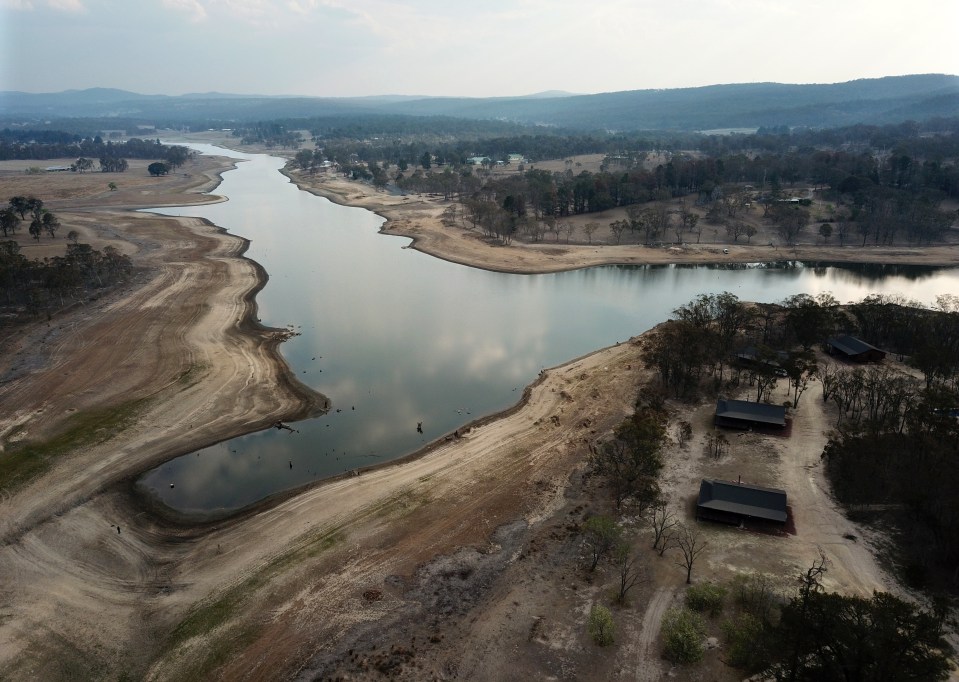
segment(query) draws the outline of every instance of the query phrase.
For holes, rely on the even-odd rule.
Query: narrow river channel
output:
[[[264,266],[271,279],[256,298],[263,325],[292,328],[299,334],[280,349],[299,380],[332,399],[333,409],[328,415],[296,424],[297,433],[271,429],[189,453],[144,474],[138,484],[175,510],[186,513],[227,513],[292,487],[403,456],[473,420],[513,405],[542,368],[553,366],[643,332],[668,317],[672,310],[701,293],[730,291],[744,300],[775,302],[797,293],[830,292],[845,303],[872,293],[897,293],[930,304],[938,294],[959,292],[959,269],[880,266],[849,268],[780,264],[741,266],[611,266],[547,275],[506,275],[452,264],[406,248],[410,240],[378,234],[383,219],[364,209],[342,207],[299,189],[278,172],[285,160],[270,156],[245,154],[207,145],[190,145],[198,151],[242,160],[237,169],[225,173],[216,193],[230,199],[218,204],[152,210],[159,214],[200,216],[252,242],[247,256]]]

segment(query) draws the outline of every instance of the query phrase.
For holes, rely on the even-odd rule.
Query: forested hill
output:
[[[347,98],[269,97],[212,93],[177,96],[143,95],[118,90],[98,89],[42,94],[0,92],[0,117],[5,121],[35,117],[109,117],[140,118],[158,124],[208,120],[244,122],[285,118],[373,114],[439,116],[506,121],[579,130],[686,130],[786,126],[833,127],[858,123],[878,124],[956,115],[959,110],[959,76],[929,74],[857,80],[838,84],[793,85],[774,83],[737,84],[662,90],[641,90],[585,95],[535,96],[507,98],[385,97]]]
[[[401,113],[454,115],[475,118],[497,118],[580,129],[609,129],[613,130],[666,129],[696,130],[733,127],[786,126],[833,127],[858,123],[888,123],[909,119],[920,120],[938,116],[952,116],[959,112],[959,76],[923,75],[852,81],[829,85],[792,85],[773,83],[738,84],[663,90],[640,90],[548,99],[428,99],[402,103],[395,108]]]

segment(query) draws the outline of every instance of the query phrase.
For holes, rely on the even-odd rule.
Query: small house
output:
[[[714,420],[716,426],[731,428],[746,429],[757,427],[765,427],[786,428],[786,410],[784,406],[720,398],[717,402]]]
[[[787,496],[784,490],[721,480],[703,479],[701,483],[696,512],[697,519],[706,520],[737,525],[752,521],[785,525],[787,518]]]
[[[828,353],[856,362],[882,362],[886,356],[885,352],[855,337],[848,335],[840,335],[826,341],[825,346]]]

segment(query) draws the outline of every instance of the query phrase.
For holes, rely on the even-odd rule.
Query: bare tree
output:
[[[800,586],[798,599],[800,608],[799,620],[803,625],[807,622],[810,603],[810,595],[822,590],[821,578],[826,571],[826,559],[823,550],[819,547],[819,559],[813,561],[812,565],[803,573],[799,577]],[[796,679],[796,673],[799,668],[800,653],[803,649],[804,640],[806,636],[806,628],[799,628],[797,635],[793,642],[793,650],[791,656],[791,675],[787,678],[791,681]]]
[[[557,223],[553,217],[546,218],[546,231],[554,235],[554,242],[558,242],[559,235],[562,230],[562,226],[558,223]]]
[[[739,220],[726,223],[726,234],[733,239],[734,243],[738,242],[738,238],[746,233],[747,225]]]
[[[673,512],[669,510],[667,501],[661,500],[652,506],[648,513],[648,519],[654,534],[653,550],[658,550],[662,547],[664,552],[666,547],[669,543],[671,531],[678,523]]]
[[[675,537],[676,546],[680,549],[682,557],[677,563],[681,566],[686,569],[686,583],[691,584],[691,575],[694,564],[697,558],[702,554],[708,543],[701,537],[697,528],[691,528],[685,524],[680,524]]]
[[[583,231],[586,235],[588,239],[588,243],[591,244],[591,239],[593,234],[600,228],[600,224],[596,222],[589,222],[584,225]]]
[[[524,230],[528,238],[533,242],[537,242],[541,240],[544,230],[543,224],[539,221],[535,220],[530,220],[524,226]]]
[[[575,230],[575,226],[569,221],[564,221],[566,222],[561,223],[561,228],[565,235],[566,239],[566,243],[568,244],[571,237]]]
[[[456,204],[451,204],[441,213],[441,220],[444,226],[451,227],[455,226],[456,224],[458,212]]]
[[[706,453],[716,460],[721,459],[724,454],[728,451],[729,446],[729,442],[724,434],[715,431],[707,434],[705,447]]]
[[[618,220],[610,223],[609,227],[617,245],[620,244],[623,232],[628,228],[628,222],[624,220]]]
[[[645,576],[639,561],[638,555],[634,553],[628,542],[624,541],[617,545],[614,551],[614,556],[620,581],[619,586],[619,592],[616,600],[620,605],[626,602],[627,594],[635,585],[641,582],[645,582]]]
[[[828,402],[840,379],[840,370],[839,366],[831,362],[824,363],[826,364],[817,365],[814,376],[820,381],[822,388],[823,401]]]

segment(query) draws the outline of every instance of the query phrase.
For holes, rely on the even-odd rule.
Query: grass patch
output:
[[[405,489],[393,495],[386,499],[381,503],[371,507],[369,511],[370,515],[375,518],[401,516],[407,514],[431,501],[429,494],[424,491],[416,492],[411,489]]]
[[[117,668],[125,663],[121,660],[112,660],[109,652],[99,646],[94,646],[90,649],[82,649],[75,642],[56,632],[42,628],[32,633],[32,639],[27,648],[4,669],[0,671],[0,680],[19,680],[23,679],[40,680],[95,680],[116,679]]]
[[[203,363],[193,363],[178,377],[177,382],[188,387],[192,386],[199,382],[201,376],[207,368],[207,365]]]
[[[248,599],[282,572],[302,560],[315,557],[342,542],[346,536],[337,528],[309,540],[304,544],[273,559],[261,569],[216,599],[195,608],[173,629],[164,652],[170,652],[192,639],[209,635],[219,628],[224,628],[224,632],[207,642],[208,650],[206,654],[197,658],[190,672],[190,679],[206,679],[216,669],[224,664],[237,652],[255,640],[260,628],[256,623],[240,622],[231,627],[225,627],[232,620],[239,617]]]
[[[81,412],[72,415],[66,420],[64,431],[46,441],[16,443],[10,446],[0,456],[0,488],[12,492],[48,470],[58,458],[80,448],[88,447],[105,442],[130,425],[146,406],[148,399],[144,398],[111,407]]]

